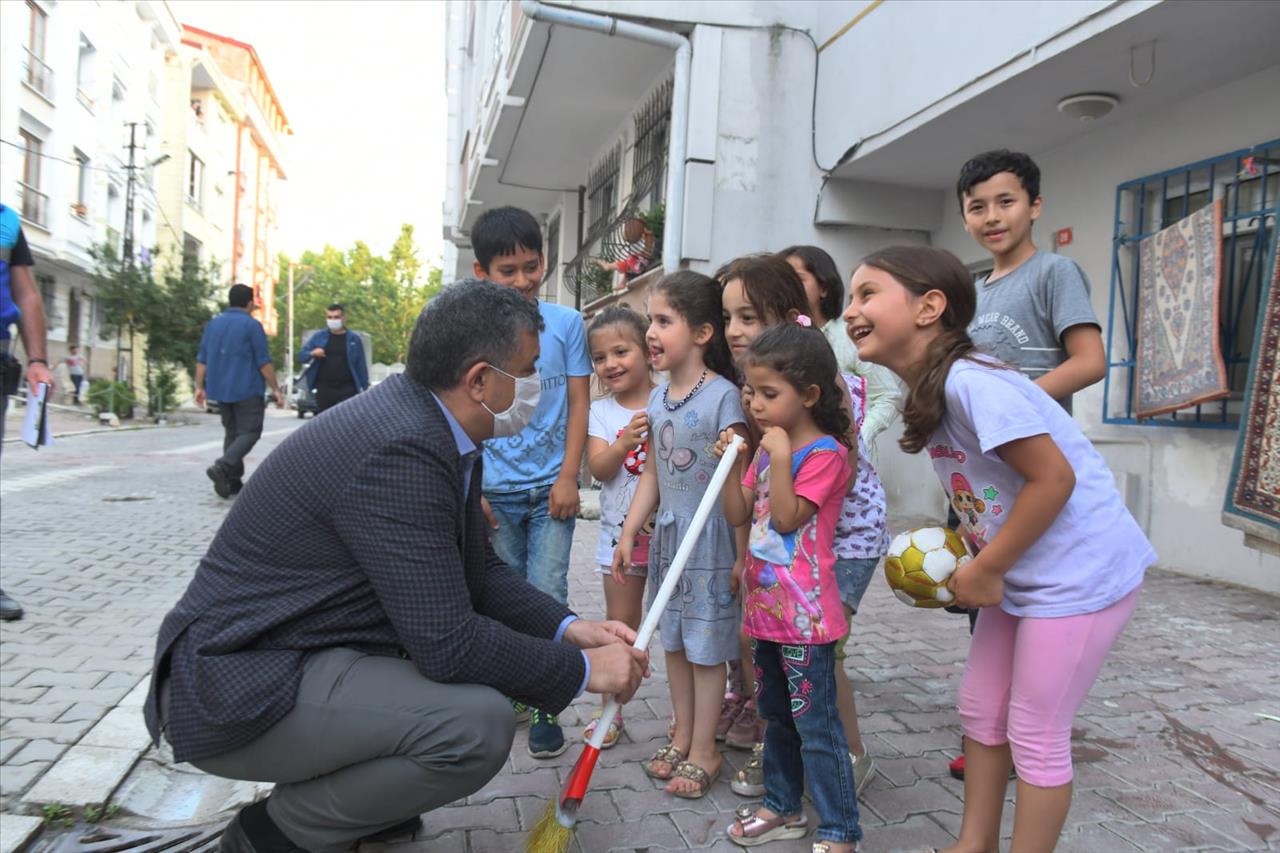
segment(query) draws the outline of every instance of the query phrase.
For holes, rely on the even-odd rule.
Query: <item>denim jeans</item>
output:
[[[811,795],[819,820],[817,839],[846,843],[862,839],[852,766],[846,740],[836,707],[835,666],[835,643],[819,645],[787,645],[755,639],[752,643],[756,678],[757,711],[766,721],[763,777],[765,788],[764,806],[779,815],[801,814],[805,780],[807,776]]]
[[[567,604],[567,572],[576,519],[557,520],[550,517],[548,505],[550,486],[541,486],[522,492],[484,494],[499,524],[499,529],[490,531],[490,540],[498,556],[532,585]]]

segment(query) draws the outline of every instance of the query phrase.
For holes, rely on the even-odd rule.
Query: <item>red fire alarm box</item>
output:
[[[1073,231],[1071,227],[1058,229],[1056,233],[1056,245],[1060,247],[1070,245],[1073,241]]]

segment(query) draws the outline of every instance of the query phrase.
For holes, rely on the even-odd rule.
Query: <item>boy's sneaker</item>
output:
[[[532,757],[542,759],[551,758],[561,755],[567,748],[567,744],[556,716],[537,708],[531,708],[528,741],[528,752]]]
[[[726,733],[725,742],[730,747],[741,749],[751,749],[758,743],[763,742],[764,730],[764,721],[758,717],[754,700],[748,700]]]
[[[528,722],[530,718],[530,707],[520,702],[513,699],[511,702],[515,718],[517,724]]]
[[[868,752],[860,757],[850,752],[850,759],[852,763],[856,795],[860,796],[864,788],[876,771],[874,760]]]
[[[717,741],[724,741],[730,728],[741,713],[747,700],[734,692],[730,691],[725,694],[716,730],[715,737]]]

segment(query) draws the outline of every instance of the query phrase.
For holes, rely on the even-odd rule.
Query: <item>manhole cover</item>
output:
[[[69,828],[52,831],[47,830],[28,849],[28,853],[141,853],[209,853],[216,850],[225,822],[199,826],[157,830],[137,830],[98,825],[79,824]]]

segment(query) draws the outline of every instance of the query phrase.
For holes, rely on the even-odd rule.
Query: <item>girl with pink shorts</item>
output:
[[[1011,766],[1019,776],[1011,853],[1053,851],[1070,807],[1072,774],[1070,742],[1073,719],[1135,607],[1144,572],[1156,559],[1155,551],[1123,503],[1107,465],[1068,414],[1053,399],[1019,371],[976,353],[966,330],[974,316],[976,297],[971,273],[948,251],[922,246],[896,246],[868,256],[854,273],[851,302],[843,318],[862,359],[889,367],[909,384],[901,446],[910,454],[926,449],[949,497],[963,500],[962,532],[977,554],[947,581],[960,607],[981,608],[959,694],[959,710],[965,735],[965,806],[959,839],[946,853],[998,851],[1001,816]]]

